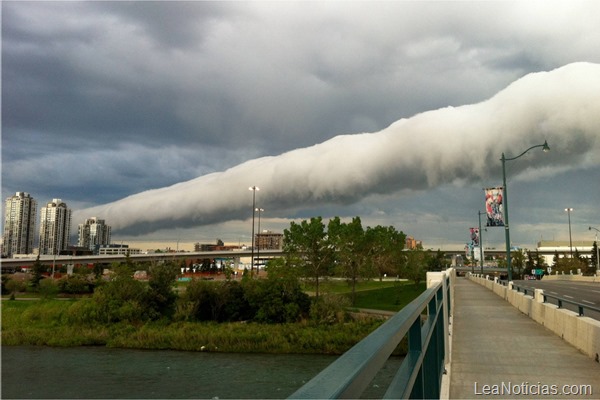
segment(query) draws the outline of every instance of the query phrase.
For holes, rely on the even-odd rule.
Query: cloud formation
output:
[[[82,218],[80,211],[155,189],[160,193],[173,185],[180,188],[181,214],[168,215],[165,202],[147,210],[152,219],[128,219],[145,210],[118,205],[119,213],[107,223],[120,226],[114,240],[175,238],[192,241],[221,238],[239,243],[250,235],[250,185],[262,186],[257,200],[265,209],[262,228],[282,231],[291,220],[316,215],[349,217],[360,215],[366,225],[387,224],[423,240],[426,245],[464,244],[482,201],[481,187],[500,183],[500,153],[517,154],[533,141],[529,133],[543,131],[543,123],[512,142],[524,118],[540,118],[540,111],[515,118],[522,106],[492,110],[485,98],[499,106],[502,89],[530,73],[552,70],[576,62],[600,63],[600,2],[592,0],[536,0],[497,2],[275,2],[172,1],[2,2],[2,198],[22,190],[30,193],[41,203],[60,197]],[[538,151],[508,165],[513,243],[531,245],[541,238],[569,240],[565,206],[575,207],[572,217],[573,239],[590,239],[589,225],[600,226],[598,207],[600,167],[592,150],[580,156],[570,147],[582,144],[566,136],[549,139],[552,150],[537,164]],[[504,241],[501,231],[489,233],[490,241]],[[313,158],[312,169],[296,159]],[[205,225],[212,220],[229,222]],[[330,162],[321,152],[336,158]],[[545,88],[536,89],[543,98]]]
[[[518,155],[521,149],[548,141],[553,151],[548,156],[532,151],[523,161],[524,173],[547,175],[567,169],[600,165],[600,64],[575,63],[547,72],[532,73],[516,81],[489,99],[480,103],[425,112],[399,120],[379,132],[341,135],[316,145],[286,152],[278,156],[256,158],[221,172],[212,173],[167,187],[142,192],[111,203],[76,211],[74,220],[95,216],[108,219],[115,230],[127,233],[146,233],[165,228],[198,226],[246,218],[251,196],[247,187],[255,185],[260,187],[261,204],[269,209],[269,215],[284,216],[317,203],[348,204],[374,194],[388,194],[433,188],[450,183],[489,180],[499,182],[497,157],[505,150],[507,157]]]

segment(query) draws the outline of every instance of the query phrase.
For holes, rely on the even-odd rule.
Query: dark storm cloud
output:
[[[337,135],[379,131],[395,121],[427,111],[479,103],[527,73],[552,69],[577,61],[600,62],[599,3],[590,1],[470,2],[112,2],[2,2],[2,128],[3,196],[15,191],[28,191],[45,200],[58,196],[77,206],[106,203],[145,190],[163,187],[218,171],[224,171],[250,160],[326,142]],[[335,201],[355,204],[345,210],[369,209],[369,203],[357,205],[354,197],[337,196]],[[318,214],[319,203],[290,209],[290,216],[306,214],[308,208]],[[418,172],[409,186],[416,188],[424,172]],[[391,214],[399,210],[374,202]]]

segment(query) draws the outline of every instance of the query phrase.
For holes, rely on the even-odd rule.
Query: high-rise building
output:
[[[105,224],[105,220],[93,217],[88,219],[82,224],[78,224],[78,246],[87,248],[91,250],[97,255],[99,247],[105,245],[109,245],[111,240],[111,227]]]
[[[41,209],[40,228],[39,253],[45,255],[60,254],[60,250],[66,250],[69,245],[69,241],[71,221],[71,211],[61,199],[54,199]]]
[[[5,214],[3,238],[3,245],[2,254],[10,258],[15,254],[31,254],[33,251],[35,232],[35,224],[37,208],[37,202],[27,193],[18,191],[15,195],[7,198],[5,204]]]

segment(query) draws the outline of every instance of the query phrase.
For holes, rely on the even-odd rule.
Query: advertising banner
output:
[[[473,247],[478,247],[479,245],[479,228],[470,228],[470,232],[471,244]]]
[[[486,225],[489,227],[498,226],[504,226],[503,211],[503,187],[497,187],[493,188],[485,188],[485,204],[487,217],[487,221]]]

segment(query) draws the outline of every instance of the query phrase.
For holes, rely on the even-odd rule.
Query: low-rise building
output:
[[[551,265],[553,264],[553,260],[556,254],[561,258],[566,256],[569,257],[571,253],[578,253],[581,257],[592,258],[593,241],[541,241],[537,243],[537,252],[541,254],[546,264]]]
[[[111,244],[107,245],[97,245],[97,255],[124,255],[128,254],[130,255],[137,254],[141,254],[141,249],[131,248],[125,244]]]

